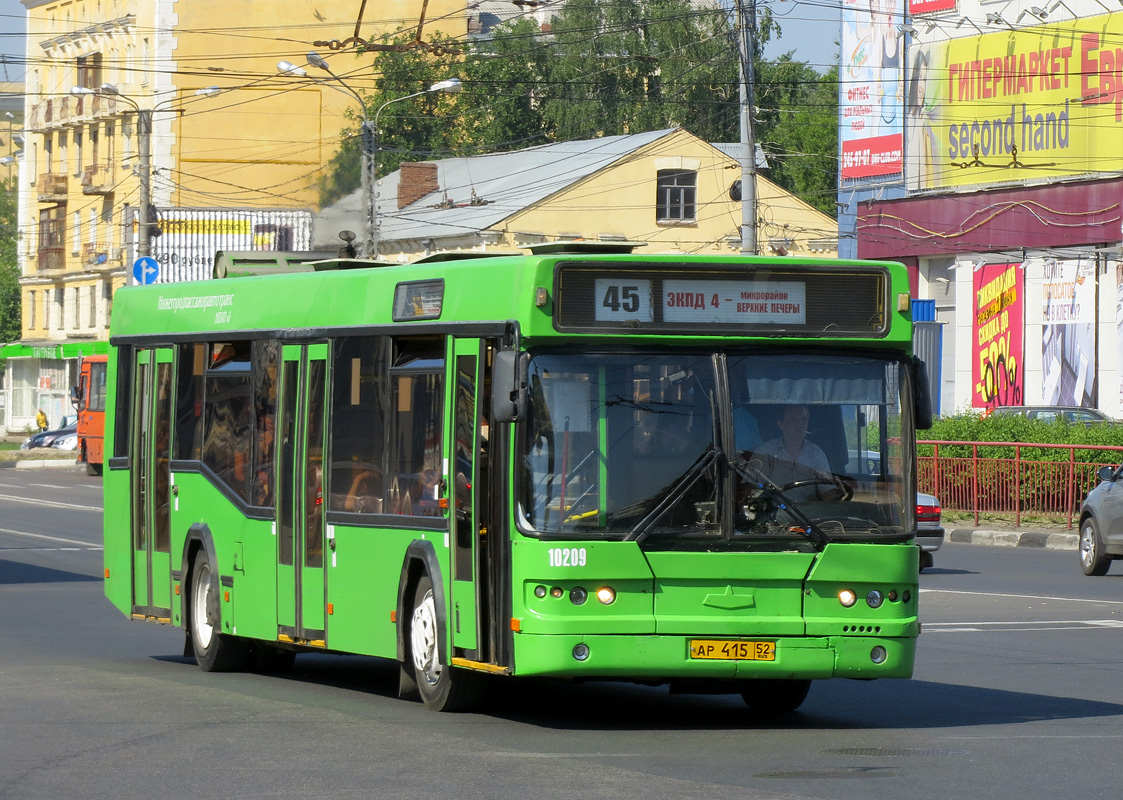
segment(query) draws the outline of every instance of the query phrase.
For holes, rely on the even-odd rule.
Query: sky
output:
[[[823,72],[838,62],[838,49],[836,43],[840,36],[841,0],[764,0],[757,5],[770,7],[781,28],[782,38],[771,42],[765,50],[766,57],[775,58],[789,51],[794,51],[794,59],[808,63],[818,71]]]
[[[0,54],[6,56],[6,74],[0,71],[0,80],[23,81],[24,73],[26,17],[26,8],[17,0],[0,0]]]

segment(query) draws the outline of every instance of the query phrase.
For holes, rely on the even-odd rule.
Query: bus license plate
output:
[[[694,659],[747,660],[775,661],[775,642],[761,641],[696,640],[690,640],[690,656]]]

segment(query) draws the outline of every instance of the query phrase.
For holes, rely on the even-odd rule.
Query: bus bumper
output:
[[[862,679],[912,677],[917,639],[849,636],[728,638],[732,641],[775,641],[775,660],[767,661],[691,658],[691,640],[700,637],[603,635],[539,635],[518,633],[514,636],[515,674],[575,678],[656,680],[680,678],[745,679],[779,679],[784,678],[823,679],[838,677]]]

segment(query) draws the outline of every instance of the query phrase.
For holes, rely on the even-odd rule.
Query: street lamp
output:
[[[140,187],[137,254],[138,258],[150,257],[151,253],[150,238],[151,226],[155,224],[154,220],[149,221],[149,210],[151,203],[151,158],[150,153],[153,113],[161,107],[173,102],[174,98],[156,103],[150,108],[143,108],[133,99],[123,94],[114,84],[104,83],[96,89],[78,86],[71,87],[71,95],[108,95],[120,99],[130,105],[136,111],[138,118],[138,176]],[[218,86],[211,86],[194,91],[195,96],[210,96],[222,92]]]
[[[377,110],[372,121],[367,112],[367,106],[362,96],[342,78],[331,70],[326,60],[316,52],[309,52],[306,56],[307,63],[328,73],[340,87],[357,101],[363,118],[360,129],[361,157],[361,193],[364,205],[363,236],[362,256],[376,261],[379,254],[379,239],[377,205],[378,118],[384,108],[391,104],[434,92],[457,93],[461,88],[461,82],[457,77],[434,83],[427,89],[385,102]],[[286,61],[280,61],[277,66],[278,72],[296,77],[309,77],[304,69]]]

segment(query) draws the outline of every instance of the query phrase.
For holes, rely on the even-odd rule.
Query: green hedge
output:
[[[1043,422],[1018,416],[995,416],[982,418],[976,413],[969,412],[938,418],[929,431],[918,431],[918,440],[933,440],[973,442],[982,441],[1087,445],[1123,447],[1123,424],[1097,424],[1089,426],[1058,420],[1054,422]],[[1086,463],[1120,464],[1123,460],[1123,453],[1112,451],[1076,450],[1076,460]],[[1040,448],[1022,447],[1022,458],[1033,460],[1068,461],[1067,451]],[[978,454],[984,458],[1012,458],[1014,448],[1003,446],[979,447]],[[940,447],[941,456],[964,457],[971,455],[971,446],[945,446]],[[918,456],[932,456],[933,445],[919,445]]]

